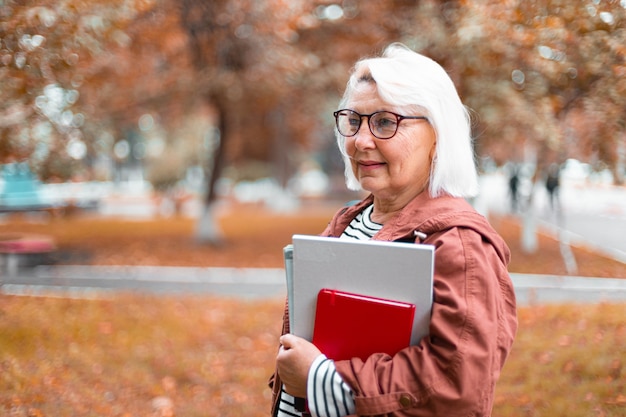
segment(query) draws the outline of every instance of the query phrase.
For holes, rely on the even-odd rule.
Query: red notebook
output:
[[[389,300],[328,289],[322,289],[318,294],[314,328],[312,342],[329,358],[335,360],[341,360],[358,357],[365,361],[372,353],[385,353],[393,355],[410,344],[415,308],[414,304]]]

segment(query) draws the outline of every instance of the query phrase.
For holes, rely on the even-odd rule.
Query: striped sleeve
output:
[[[278,408],[277,417],[301,417],[302,413],[297,410],[295,406],[295,398],[289,394],[285,391],[283,386],[280,393],[280,398]]]
[[[353,393],[351,389],[343,380],[337,372],[333,361],[329,359],[324,355],[320,355],[312,364],[309,371],[307,385],[307,400],[309,411],[313,417],[341,417],[353,414],[356,410],[353,397]]]

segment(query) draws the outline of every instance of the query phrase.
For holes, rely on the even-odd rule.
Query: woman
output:
[[[346,166],[346,180],[349,188],[366,190],[370,195],[358,204],[339,210],[322,235],[335,237],[423,243],[435,245],[434,300],[429,334],[418,345],[407,347],[394,356],[375,354],[363,361],[357,358],[334,362],[326,358],[312,343],[290,334],[285,317],[277,360],[277,371],[271,382],[274,391],[273,416],[298,415],[302,412],[320,416],[364,415],[423,416],[488,416],[491,412],[496,381],[513,342],[517,326],[515,296],[507,270],[510,253],[505,243],[482,217],[464,200],[477,194],[477,175],[474,162],[468,114],[446,72],[437,63],[398,44],[391,44],[381,57],[361,60],[356,64],[335,117],[337,141]]]

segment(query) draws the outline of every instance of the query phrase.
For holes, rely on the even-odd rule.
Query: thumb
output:
[[[280,337],[279,341],[281,345],[282,345],[284,349],[288,349],[293,348],[296,342],[297,338],[297,337],[291,334],[285,334]]]

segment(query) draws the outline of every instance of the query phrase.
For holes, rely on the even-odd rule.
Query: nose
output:
[[[359,129],[353,137],[355,145],[355,147],[359,150],[374,148],[375,146],[375,138],[372,133],[369,127],[369,120],[364,120],[359,127]]]

